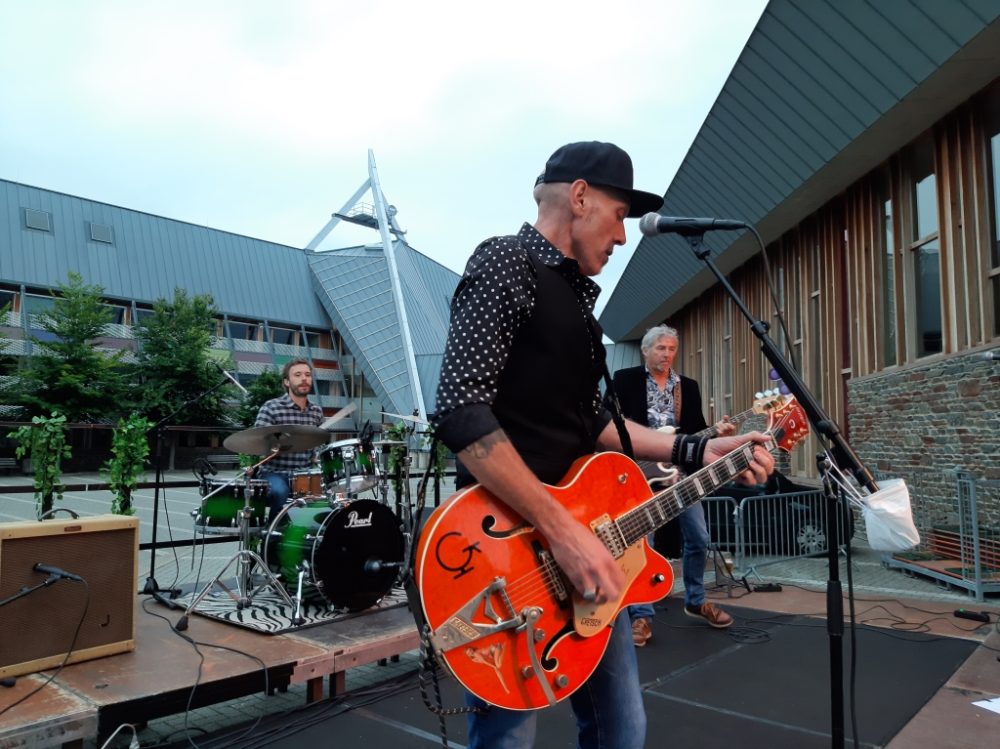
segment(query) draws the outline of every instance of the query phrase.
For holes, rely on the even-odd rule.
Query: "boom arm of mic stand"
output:
[[[801,405],[815,430],[829,441],[833,457],[839,468],[851,471],[859,483],[873,492],[879,491],[873,476],[843,436],[834,420],[829,417],[796,371],[785,358],[768,334],[769,327],[766,322],[755,319],[740,297],[732,287],[710,257],[710,250],[703,245],[703,234],[685,236],[695,254],[712,272],[743,315],[750,323],[750,329],[760,341],[763,354]]]

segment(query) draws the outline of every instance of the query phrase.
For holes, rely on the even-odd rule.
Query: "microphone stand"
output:
[[[169,593],[171,599],[176,598],[181,591],[175,588],[161,589],[155,578],[155,556],[157,545],[158,516],[160,487],[162,480],[162,457],[163,427],[179,413],[189,406],[211,393],[228,384],[228,378],[224,378],[216,385],[187,400],[171,413],[165,416],[150,428],[146,433],[155,432],[156,437],[155,460],[155,473],[153,507],[153,520],[150,549],[150,563],[148,575],[141,593],[145,595],[151,595],[166,606],[173,608],[178,605],[163,597],[161,593]]]
[[[58,575],[49,575],[46,580],[36,585],[23,587],[15,594],[5,599],[0,600],[0,607],[9,604],[18,599],[28,595],[44,587],[50,586],[63,578]]]
[[[859,483],[873,492],[878,491],[878,486],[870,472],[847,442],[832,418],[827,414],[796,371],[784,357],[775,343],[768,335],[769,324],[755,318],[710,257],[710,250],[703,245],[704,231],[688,230],[681,233],[692,248],[693,252],[712,272],[743,315],[750,323],[750,329],[760,342],[762,352],[784,383],[799,402],[816,432],[831,445],[829,452],[835,464],[842,470],[851,472]],[[843,606],[838,554],[839,545],[838,526],[841,500],[824,472],[824,488],[826,503],[829,578],[826,591],[827,613],[827,627],[829,642],[832,746],[838,749],[844,747],[843,653]],[[820,455],[817,462],[822,472],[826,456]],[[763,251],[763,245],[756,231],[748,226],[757,238]]]

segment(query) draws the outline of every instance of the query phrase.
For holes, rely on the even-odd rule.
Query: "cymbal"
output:
[[[264,455],[276,448],[282,452],[302,452],[328,441],[329,433],[321,428],[307,425],[282,424],[284,425],[270,425],[251,428],[232,434],[223,441],[223,446],[234,452],[257,455]]]
[[[410,415],[404,415],[386,412],[381,412],[383,416],[388,416],[425,425],[429,425],[428,421],[418,416]]]
[[[403,441],[393,440],[382,440],[380,441],[373,441],[371,445],[378,446],[387,446],[406,445],[407,443]]]

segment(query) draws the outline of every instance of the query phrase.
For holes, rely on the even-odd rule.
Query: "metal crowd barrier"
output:
[[[735,568],[751,575],[757,568],[770,564],[825,554],[828,548],[828,540],[825,499],[822,490],[746,497],[738,502],[730,497],[709,497],[704,500],[712,545],[720,551],[730,554]],[[838,523],[838,538],[842,543],[853,536],[856,516],[846,503]]]

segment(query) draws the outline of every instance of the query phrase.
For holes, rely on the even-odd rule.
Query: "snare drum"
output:
[[[289,479],[290,496],[293,498],[322,497],[324,495],[323,484],[323,474],[321,469],[317,468],[312,468],[308,469],[298,469],[291,472]]]
[[[370,447],[365,446],[357,439],[349,439],[328,444],[320,452],[320,463],[322,471],[325,491],[333,493],[341,492],[353,494],[375,486],[378,482],[378,472],[377,463]]]
[[[268,564],[294,592],[297,588],[299,569],[305,569],[305,577],[331,606],[357,612],[370,607],[386,595],[399,574],[404,554],[404,540],[399,521],[390,509],[375,500],[356,500],[331,505],[327,502],[312,502],[303,507],[288,506],[274,523],[266,538],[265,555]]]
[[[195,515],[195,526],[205,534],[222,535],[239,533],[239,513],[244,508],[247,489],[247,482],[242,479],[227,486],[227,480],[206,478],[201,483],[200,492],[203,497],[200,508]],[[264,527],[268,509],[269,486],[266,480],[251,479],[249,485],[250,497],[249,504],[250,510],[249,527],[253,529]],[[216,489],[220,490],[213,494]]]

